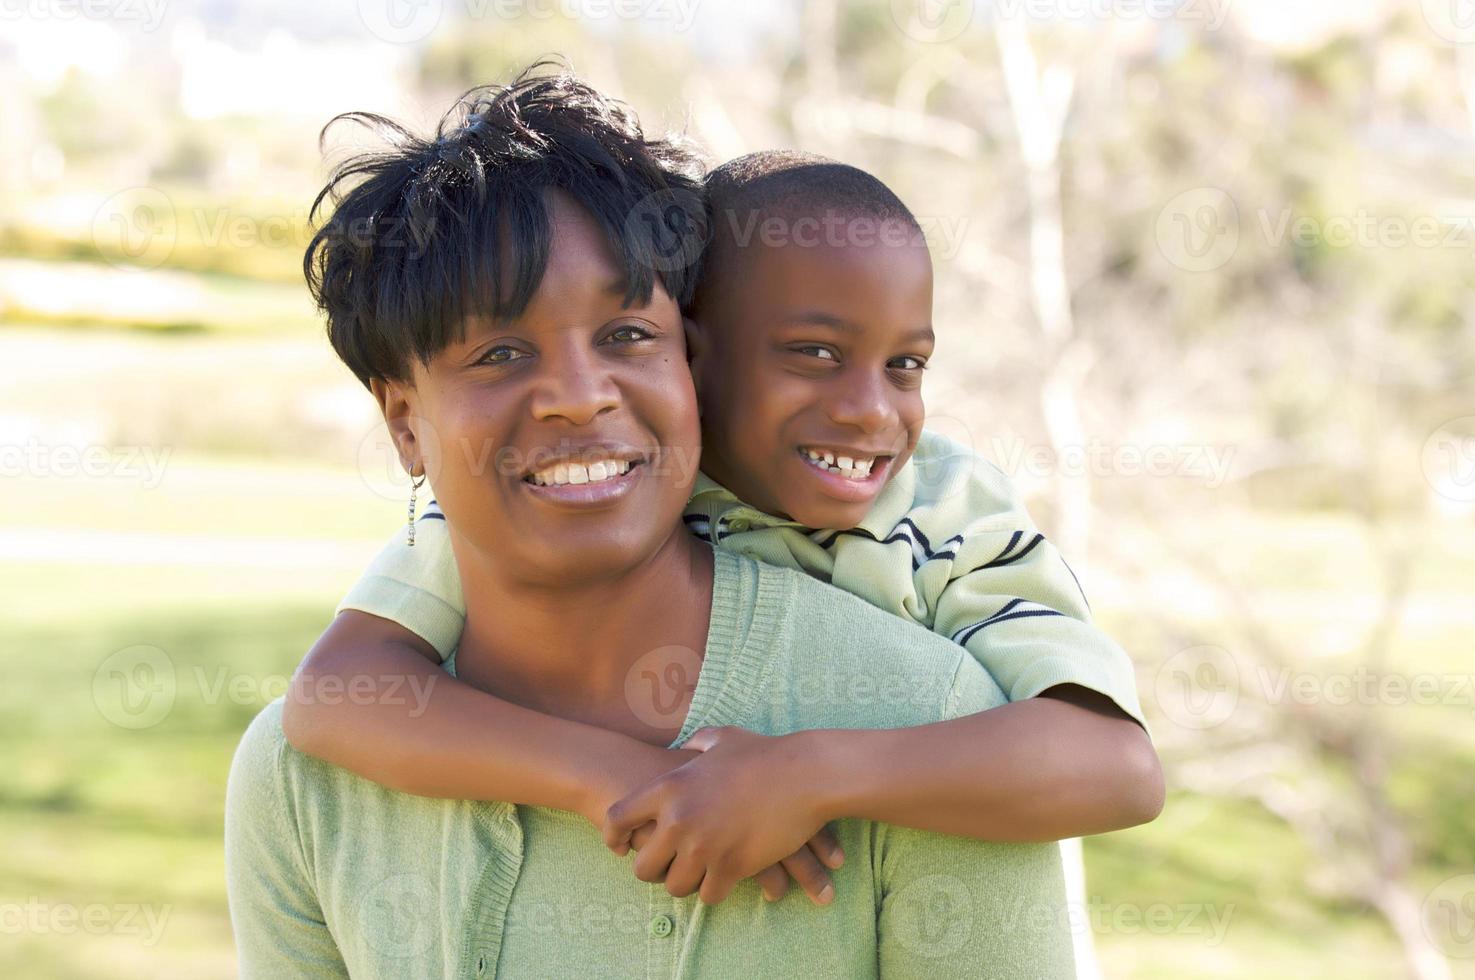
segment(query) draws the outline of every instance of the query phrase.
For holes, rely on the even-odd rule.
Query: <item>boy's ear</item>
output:
[[[425,472],[420,442],[411,424],[414,413],[410,386],[401,382],[373,377],[370,381],[370,389],[378,404],[402,465],[413,479]]]

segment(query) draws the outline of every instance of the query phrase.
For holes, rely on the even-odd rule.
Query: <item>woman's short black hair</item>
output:
[[[656,281],[684,308],[691,298],[705,236],[700,159],[681,138],[647,139],[630,108],[597,92],[556,63],[538,61],[507,86],[473,88],[441,119],[434,138],[421,138],[383,116],[353,111],[334,118],[322,132],[345,120],[364,124],[386,139],[387,148],[355,155],[336,168],[311,208],[314,222],[327,200],[334,208],[305,251],[304,270],[312,295],[326,316],[330,342],[340,357],[366,385],[374,378],[408,381],[411,356],[424,363],[463,335],[467,316],[518,317],[538,290],[549,255],[551,235],[545,193],[553,189],[568,194],[598,222],[623,265],[627,303],[648,303]]]

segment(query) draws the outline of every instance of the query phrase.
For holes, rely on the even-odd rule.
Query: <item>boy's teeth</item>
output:
[[[581,485],[600,482],[627,473],[631,465],[628,461],[612,460],[601,460],[588,465],[577,463],[562,463],[533,473],[530,479],[534,484],[544,486]]]
[[[839,474],[849,479],[862,480],[868,478],[876,459],[857,459],[845,456],[836,457],[832,452],[809,449],[802,451],[808,462],[820,469]]]

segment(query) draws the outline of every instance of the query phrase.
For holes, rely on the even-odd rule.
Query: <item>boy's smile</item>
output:
[[[703,412],[703,469],[749,504],[811,527],[842,528],[857,525],[888,480],[910,457],[923,426],[921,375],[935,343],[931,326],[932,278],[930,256],[917,236],[860,244],[723,242],[700,284],[693,308],[694,372]]]

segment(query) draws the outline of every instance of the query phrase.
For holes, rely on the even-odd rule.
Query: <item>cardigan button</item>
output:
[[[674,923],[670,916],[663,914],[655,916],[651,921],[649,928],[651,936],[658,938],[665,938],[671,935],[674,930]]]
[[[477,976],[481,976],[485,975],[486,969],[486,958],[484,954],[478,956],[476,963],[476,972]]]

